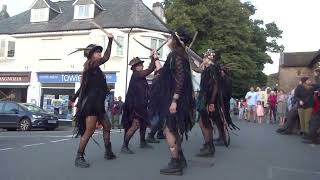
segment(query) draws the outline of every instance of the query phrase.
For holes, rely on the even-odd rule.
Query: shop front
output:
[[[41,84],[41,97],[40,106],[45,110],[51,113],[57,115],[61,119],[71,119],[73,112],[73,108],[69,104],[69,99],[73,96],[80,86],[81,74],[80,72],[73,72],[71,73],[38,73],[38,80]],[[113,89],[116,82],[116,73],[105,73],[108,84],[111,89]]]
[[[30,84],[31,73],[29,72],[0,72],[0,99],[9,99],[14,101],[21,102],[25,103],[27,100],[27,91]]]

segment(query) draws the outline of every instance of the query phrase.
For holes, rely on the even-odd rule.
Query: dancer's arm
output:
[[[203,71],[203,69],[198,66],[197,65],[192,59],[192,58],[189,57],[189,62],[192,69],[194,71],[198,73],[202,73]]]

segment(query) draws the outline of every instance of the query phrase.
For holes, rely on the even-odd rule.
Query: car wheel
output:
[[[31,121],[30,120],[25,118],[26,119],[22,119],[19,124],[19,129],[22,131],[30,131],[31,129]]]

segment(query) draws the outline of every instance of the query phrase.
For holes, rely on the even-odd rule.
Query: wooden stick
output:
[[[90,21],[93,25],[99,29],[107,35],[109,35],[109,33],[99,25],[95,22],[93,20],[91,21]],[[123,47],[122,46],[114,37],[113,40],[119,47]]]

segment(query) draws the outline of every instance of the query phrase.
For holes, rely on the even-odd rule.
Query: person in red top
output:
[[[269,121],[271,125],[273,123],[272,120],[272,115],[274,119],[274,123],[276,122],[276,109],[277,97],[274,91],[271,91],[270,96],[268,98],[268,102],[270,109],[269,114],[270,112],[270,121]]]

